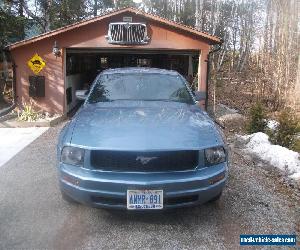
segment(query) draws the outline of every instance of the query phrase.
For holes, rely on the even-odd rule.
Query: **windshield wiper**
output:
[[[111,102],[114,100],[103,100],[91,101],[91,100],[87,102],[90,104],[94,104],[102,102]]]
[[[173,100],[165,99],[114,99],[109,101],[163,101],[170,102]]]
[[[170,102],[174,102],[187,103],[179,100],[165,99],[131,99],[127,98],[129,99],[117,99],[103,100],[95,101],[91,101],[88,103],[93,103],[106,102],[123,101],[155,101]]]

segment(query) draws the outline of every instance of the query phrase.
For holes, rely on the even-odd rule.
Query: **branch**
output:
[[[24,2],[23,7],[27,15],[37,22],[38,23],[40,24],[43,29],[44,29],[45,23],[42,19],[43,18],[38,17],[31,11],[27,5],[27,4],[28,3]]]

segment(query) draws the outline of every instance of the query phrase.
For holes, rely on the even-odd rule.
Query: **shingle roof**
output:
[[[206,32],[200,31],[192,27],[170,20],[159,16],[154,14],[150,14],[140,10],[130,7],[126,8],[120,9],[108,12],[96,17],[94,17],[77,22],[67,26],[62,27],[58,29],[50,31],[34,37],[11,44],[7,48],[11,50],[19,47],[32,43],[63,33],[76,28],[87,25],[91,23],[97,22],[110,17],[120,14],[128,12],[145,17],[145,18],[153,20],[164,24],[168,26],[174,27],[187,32],[191,34],[195,35],[207,41],[210,45],[222,43],[222,40],[218,37],[210,34]]]

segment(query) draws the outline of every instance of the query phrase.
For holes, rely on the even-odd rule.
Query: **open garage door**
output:
[[[65,80],[66,102],[66,109],[68,113],[79,105],[79,103],[75,96],[76,90],[83,89],[89,89],[96,76],[102,71],[109,68],[132,67],[150,67],[174,70],[185,76],[192,86],[193,81],[197,74],[198,69],[199,51],[187,51],[155,50],[144,50],[116,49],[110,50],[88,49],[66,49],[65,66]]]

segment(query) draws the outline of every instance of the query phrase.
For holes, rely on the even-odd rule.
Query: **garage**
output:
[[[31,102],[37,109],[51,113],[66,114],[74,110],[80,104],[75,96],[76,90],[89,88],[97,75],[102,71],[109,68],[132,67],[151,67],[175,70],[182,74],[195,90],[207,93],[208,65],[208,56],[212,46],[222,44],[219,38],[184,25],[150,14],[128,7],[83,21],[25,40],[9,45],[7,49],[11,55],[16,74],[15,79],[16,86],[15,93],[16,103],[21,104]],[[199,104],[205,109],[205,101]]]
[[[66,96],[67,112],[70,112],[81,104],[75,97],[76,90],[85,89],[89,89],[96,76],[105,69],[113,68],[132,67],[151,67],[165,69],[175,70],[182,74],[189,82],[192,88],[196,88],[193,84],[193,80],[196,75],[198,65],[199,51],[177,51],[165,50],[161,51],[155,50],[151,50],[143,51],[126,49],[120,50],[98,50],[66,49],[66,75],[65,79],[66,85]]]

